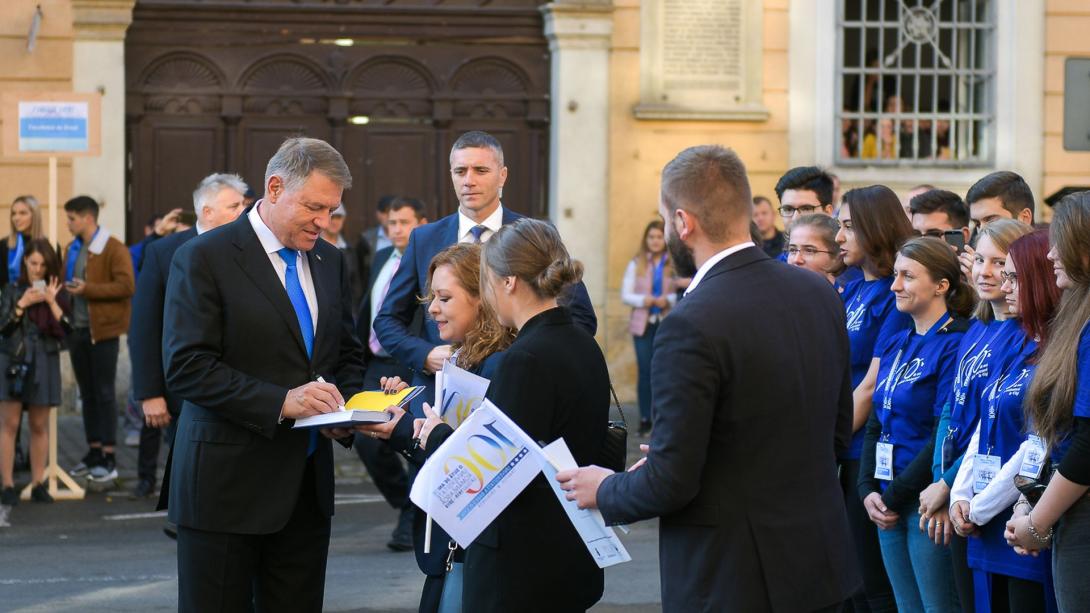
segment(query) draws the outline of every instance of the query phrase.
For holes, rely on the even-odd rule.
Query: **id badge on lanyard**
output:
[[[973,458],[973,493],[978,494],[983,491],[999,472],[1002,464],[1000,456],[990,454],[991,449],[989,447],[989,454],[977,455]]]
[[[886,481],[891,481],[893,477],[893,471],[892,467],[893,461],[893,444],[888,441],[888,436],[884,436],[882,441],[876,443],[875,460],[876,460],[874,478]]]
[[[1045,446],[1042,439],[1036,435],[1029,435],[1027,448],[1023,456],[1021,466],[1018,474],[1023,477],[1031,479],[1039,479],[1042,472],[1046,454]]]

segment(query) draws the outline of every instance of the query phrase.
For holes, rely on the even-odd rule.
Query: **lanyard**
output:
[[[1020,359],[1015,359],[995,380],[988,390],[988,410],[986,414],[982,414],[982,434],[987,445],[985,455],[990,455],[995,445],[996,432],[1000,418],[999,411],[999,401],[1007,390],[1019,383],[1022,377],[1021,372],[1012,381],[1011,377],[1017,372],[1025,368],[1025,357],[1031,354],[1035,347],[1032,343],[1027,342],[1026,346],[1021,353]]]
[[[14,250],[9,250],[8,257],[8,262],[9,282],[14,283],[19,277],[21,261],[24,253],[24,238],[22,232],[16,232],[16,239],[17,243]]]
[[[917,335],[913,330],[906,335],[899,347],[893,365],[886,378],[884,386],[885,394],[883,398],[883,412],[878,413],[882,431],[881,441],[889,440],[889,421],[893,413],[892,399],[894,392],[902,381],[898,371],[907,346]],[[936,322],[920,339],[915,351],[923,347],[926,341],[939,330],[947,326],[953,318],[948,312]]]

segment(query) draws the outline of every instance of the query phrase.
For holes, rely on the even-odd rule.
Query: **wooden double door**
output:
[[[547,215],[549,56],[537,0],[492,0],[467,2],[394,0],[138,0],[125,46],[128,173],[128,238],[135,240],[152,214],[192,205],[192,192],[201,178],[212,172],[237,172],[261,195],[266,162],[287,136],[304,135],[327,140],[343,153],[354,178],[354,187],[344,195],[348,216],[345,235],[349,240],[374,222],[374,205],[383,194],[421,198],[431,219],[451,213],[458,207],[449,176],[448,153],[458,135],[469,130],[487,130],[502,142],[510,175],[504,190],[504,205],[532,217]]]

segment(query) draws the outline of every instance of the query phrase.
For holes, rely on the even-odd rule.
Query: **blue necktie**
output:
[[[285,247],[277,252],[287,267],[285,273],[285,287],[290,301],[295,311],[308,357],[312,357],[314,340],[314,332],[310,309],[300,282],[297,268],[298,252],[290,248]],[[317,431],[311,430],[307,453],[308,457],[316,450],[317,442]]]
[[[473,242],[479,245],[482,241],[482,235],[488,228],[483,225],[477,225],[469,229],[470,234],[473,236]]]

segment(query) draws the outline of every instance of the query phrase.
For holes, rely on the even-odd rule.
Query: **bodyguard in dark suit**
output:
[[[352,179],[339,153],[322,140],[295,138],[287,140],[268,163],[264,198],[237,221],[187,242],[175,253],[168,285],[164,324],[164,357],[168,387],[184,401],[178,425],[170,487],[169,518],[178,524],[179,609],[185,611],[306,611],[321,611],[333,499],[332,450],[329,441],[312,431],[291,429],[296,418],[330,412],[361,387],[362,350],[354,330],[348,275],[339,250],[318,238]]]
[[[413,405],[415,416],[422,417],[419,407],[423,401],[433,399],[434,373],[450,355],[450,346],[442,342],[434,322],[426,318],[421,334],[413,334],[410,329],[411,322],[421,308],[417,297],[427,294],[425,286],[431,258],[444,248],[458,242],[485,242],[502,226],[512,223],[523,216],[502,207],[500,193],[507,176],[507,169],[504,165],[502,146],[493,136],[483,132],[474,131],[463,134],[453,144],[450,156],[452,182],[459,201],[459,212],[414,230],[380,312],[373,323],[380,343],[401,363],[414,372],[413,384],[427,386],[427,393],[421,395]],[[561,303],[569,307],[573,320],[593,336],[598,326],[586,287],[580,281],[561,297]]]
[[[834,611],[860,584],[836,472],[836,451],[849,443],[852,407],[843,307],[833,289],[821,278],[771,260],[750,241],[751,195],[743,164],[732,151],[713,145],[684,150],[663,171],[660,213],[666,222],[668,247],[680,274],[697,271],[686,295],[659,327],[652,367],[654,423],[647,461],[635,471],[618,474],[594,466],[558,474],[558,478],[581,507],[598,507],[608,523],[618,524],[660,516],[660,563],[663,611],[689,612]],[[808,296],[807,308],[798,308],[795,296]]]
[[[133,299],[133,314],[128,337],[132,368],[133,397],[141,404],[145,419],[141,432],[138,460],[138,482],[133,494],[140,499],[154,492],[160,443],[164,428],[168,428],[168,439],[173,441],[173,430],[170,426],[180,413],[181,401],[166,389],[162,358],[163,314],[167,281],[173,256],[178,247],[199,234],[235,220],[241,214],[244,195],[248,187],[238,175],[214,173],[202,179],[193,195],[197,218],[195,228],[169,235],[148,245],[144,251],[142,273],[137,278],[136,292]]]

